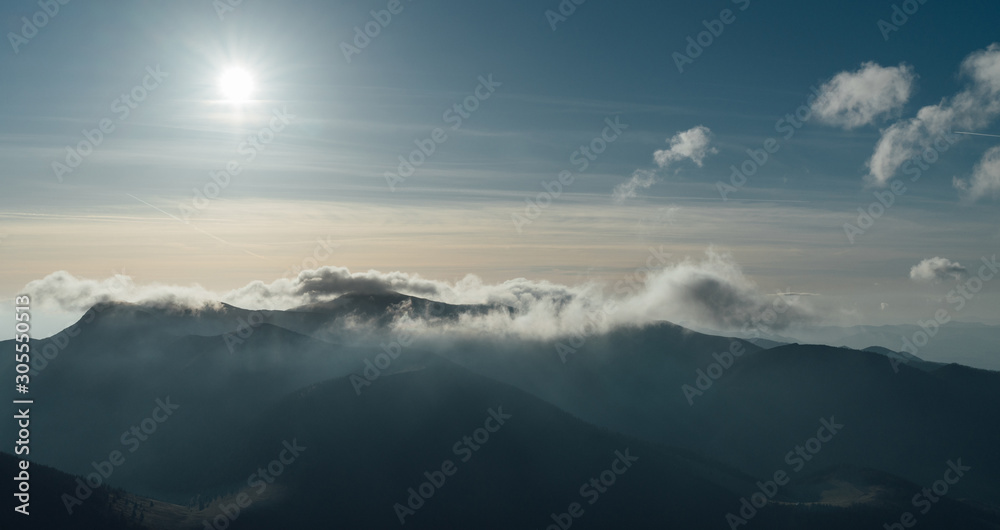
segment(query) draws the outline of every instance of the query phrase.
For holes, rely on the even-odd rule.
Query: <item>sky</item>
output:
[[[55,332],[125,276],[124,299],[173,290],[253,305],[250,285],[291,306],[310,278],[403,278],[395,288],[430,280],[455,301],[473,302],[516,287],[607,296],[653,260],[665,285],[693,276],[727,278],[758,307],[774,293],[806,293],[814,320],[834,325],[916,323],[943,308],[956,320],[1000,324],[1000,296],[986,264],[1000,247],[1000,137],[1000,92],[999,4],[986,1],[882,1],[810,2],[743,0],[684,2],[371,0],[349,2],[234,0],[101,2],[16,0],[0,6],[6,48],[0,52],[0,187],[0,296],[45,292],[38,306],[50,316],[38,329]],[[948,297],[969,281],[978,286],[959,308]],[[247,75],[249,83],[221,86],[225,73]],[[717,306],[724,298],[705,293],[697,303]],[[656,288],[651,273],[642,275],[647,290]],[[652,297],[662,305],[686,299]]]

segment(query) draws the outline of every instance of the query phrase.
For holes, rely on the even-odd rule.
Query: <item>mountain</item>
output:
[[[580,528],[639,527],[717,528],[726,523],[726,515],[741,508],[740,498],[758,490],[753,478],[690,453],[626,437],[591,426],[527,394],[439,360],[424,368],[390,376],[359,398],[347,380],[334,380],[303,389],[281,402],[274,415],[263,420],[275,434],[260,446],[262,455],[279,446],[279,438],[295,437],[305,446],[312,444],[320,451],[304,451],[301,466],[290,464],[282,501],[249,509],[246,522],[233,528],[273,528],[280,525],[315,526],[331,518],[326,505],[334,498],[339,508],[337,518],[345,527],[395,528],[400,522],[392,506],[406,503],[408,488],[415,488],[446,459],[454,460],[458,470],[414,513],[403,516],[406,527],[540,528],[552,523],[551,514],[562,514],[572,500],[582,503],[584,513],[571,524]],[[787,507],[753,523],[754,527],[793,528],[815,510],[810,499],[800,503],[792,496],[804,494],[806,483],[815,491],[830,490],[814,481],[796,483],[774,495],[773,504]],[[889,518],[911,497],[916,486],[886,474],[871,472],[868,487],[883,490],[894,484],[902,485],[867,502],[876,516]],[[971,528],[1000,528],[1000,519],[952,500],[925,524],[930,529],[963,520]],[[613,461],[624,453],[637,459],[600,495],[589,494],[581,500],[580,485],[612,468],[624,469]],[[510,416],[475,451],[455,452],[455,443],[484,425],[498,411]],[[856,515],[846,508],[831,510],[814,518],[819,528],[840,528]],[[864,497],[841,493],[842,500]]]
[[[903,364],[926,371],[931,371],[946,365],[946,363],[930,362],[924,360],[914,355],[904,351],[895,351],[879,346],[870,346],[862,350],[883,355],[890,359],[896,364]]]
[[[763,477],[781,463],[786,451],[807,440],[816,429],[820,418],[834,417],[852,427],[815,458],[818,465],[854,465],[883,470],[918,483],[934,482],[947,459],[959,457],[977,461],[979,471],[958,488],[967,496],[991,503],[1000,503],[1000,460],[994,448],[1000,443],[1000,410],[981,405],[996,396],[1000,374],[986,371],[927,371],[905,364],[894,367],[885,355],[834,347],[794,344],[763,350],[743,341],[702,335],[666,323],[638,329],[625,329],[589,339],[562,362],[554,344],[513,343],[476,349],[470,342],[459,342],[440,353],[483,374],[522,388],[590,422],[632,436],[686,448]],[[731,348],[745,353],[727,356]]]
[[[439,359],[422,368],[387,376],[359,397],[345,377],[296,390],[259,415],[251,428],[239,433],[221,432],[185,452],[159,454],[157,465],[143,469],[148,481],[191,472],[211,478],[210,484],[191,488],[192,502],[180,506],[103,488],[69,518],[62,506],[45,506],[45,513],[61,524],[75,527],[201,529],[207,521],[220,521],[235,529],[315,527],[334,521],[343,528],[398,528],[401,516],[408,528],[474,527],[479,528],[545,527],[556,520],[571,521],[574,528],[605,528],[621,525],[637,528],[717,528],[742,512],[744,500],[761,490],[755,478],[684,451],[623,436],[592,426],[515,388],[495,382]],[[835,470],[803,477],[775,490],[767,506],[753,511],[748,528],[793,529],[807,522],[819,528],[841,528],[853,522],[878,523],[900,516],[919,487],[883,473]],[[924,528],[1000,528],[1000,516],[947,498],[920,522]],[[35,478],[53,489],[42,498],[55,499],[77,486],[75,478],[48,469],[58,480],[43,474]],[[3,465],[13,467],[13,458],[8,456]]]
[[[30,481],[30,497],[26,508],[28,515],[18,513],[6,506],[0,519],[0,527],[7,529],[26,528],[42,530],[55,529],[104,530],[140,530],[146,528],[144,512],[154,505],[164,505],[159,502],[131,495],[121,490],[103,486],[95,489],[83,503],[74,507],[72,515],[66,510],[60,496],[78,487],[77,478],[47,466],[32,463],[27,470]],[[20,458],[0,451],[0,472],[6,477],[13,477],[22,471],[19,465]],[[15,481],[8,481],[6,499],[13,499]]]
[[[829,326],[805,325],[783,330],[781,334],[771,332],[731,333],[705,328],[695,330],[708,334],[723,336],[730,335],[746,339],[765,347],[770,347],[777,343],[786,344],[799,343],[835,346],[861,350],[876,347],[902,353],[906,350],[928,362],[957,363],[984,369],[1000,370],[1000,351],[997,346],[1000,342],[1000,326],[951,320],[941,325],[930,319],[916,324],[871,326]]]
[[[393,292],[347,293],[332,300],[300,306],[287,311],[261,311],[262,315],[270,322],[317,338],[330,340],[358,325],[384,327],[396,319],[404,316],[415,319],[429,321],[455,321],[462,316],[480,316],[492,311],[515,313],[515,309],[497,304],[454,305]]]
[[[978,507],[944,496],[926,495],[922,486],[876,470],[846,466],[836,466],[805,475],[788,486],[788,496],[795,498],[793,502],[775,501],[760,513],[747,528],[779,528],[783,527],[839,529],[857,526],[891,528],[905,528],[903,520],[912,526],[915,522],[922,528],[997,528],[1000,513],[994,509]]]
[[[549,514],[565,512],[572,501],[587,505],[579,523],[582,528],[601,528],[616,522],[646,528],[651,520],[695,527],[710,525],[738,496],[701,476],[698,469],[706,463],[680,452],[597,429],[517,389],[473,374],[440,359],[422,368],[384,377],[359,397],[345,378],[307,387],[283,400],[272,414],[261,420],[270,435],[259,441],[261,456],[267,459],[283,441],[294,438],[307,448],[300,464],[289,465],[287,481],[282,477],[287,492],[280,503],[253,508],[241,528],[273,528],[279,525],[314,527],[330,519],[328,504],[336,498],[338,522],[349,528],[394,528],[401,524],[394,505],[407,506],[408,490],[428,481],[425,474],[451,467],[443,463],[450,460],[456,469],[413,514],[402,514],[407,527],[426,528],[459,527],[489,528],[542,527],[552,523]],[[620,472],[603,495],[580,497],[581,484],[613,467]],[[751,483],[749,478],[717,466],[716,471],[738,482]],[[593,509],[585,502],[595,498]]]
[[[902,350],[907,343],[912,344],[913,353],[925,360],[946,363],[958,363],[970,366],[995,370],[1000,369],[1000,346],[1000,327],[977,323],[949,321],[941,326],[929,318],[924,327],[918,324],[902,325],[835,327],[815,327],[802,330],[800,341],[862,349],[872,346],[879,346],[896,351]],[[926,343],[921,345],[923,335],[928,335]]]
[[[895,367],[888,352],[796,344],[759,346],[745,340],[701,334],[670,323],[620,328],[608,333],[550,340],[465,334],[452,337],[430,334],[406,341],[388,324],[401,312],[429,323],[486,310],[479,306],[446,306],[429,315],[433,303],[412,297],[357,295],[332,305],[255,313],[223,304],[196,310],[114,304],[95,306],[76,326],[32,346],[43,358],[33,372],[32,460],[72,474],[88,475],[116,449],[126,455],[107,483],[160,504],[145,512],[163,528],[194,526],[245,494],[257,493],[248,478],[296,439],[310,449],[233,523],[233,528],[339,520],[347,527],[400,524],[392,508],[453,452],[452,446],[480,426],[497,406],[518,420],[494,434],[496,459],[481,459],[478,450],[445,485],[406,524],[442,527],[457,519],[467,525],[501,528],[550,525],[579,494],[582,482],[606,469],[622,448],[630,448],[645,464],[631,469],[572,525],[598,528],[626,519],[640,528],[649,521],[672,522],[685,528],[718,527],[779,470],[788,472],[790,480],[747,527],[792,528],[806,520],[820,526],[892,522],[920,489],[940,480],[949,462],[959,461],[972,468],[931,514],[959,514],[970,528],[996,528],[991,511],[1000,503],[999,411],[981,405],[1000,399],[1000,373],[909,359]],[[504,505],[519,507],[515,513],[487,519]],[[341,326],[345,318],[359,318],[366,324]],[[921,525],[937,526],[935,515],[921,518]],[[0,368],[14,370],[9,358],[0,361]],[[806,478],[828,472],[834,475],[808,482]],[[800,446],[818,450],[797,456]],[[828,441],[820,430],[836,431]]]
[[[772,340],[761,338],[749,338],[748,341],[749,342],[764,349],[768,349],[780,346],[786,345],[786,342],[780,342]]]

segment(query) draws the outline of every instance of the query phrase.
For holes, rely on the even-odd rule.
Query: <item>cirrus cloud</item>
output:
[[[651,187],[656,181],[656,177],[654,171],[640,169],[635,171],[629,180],[616,186],[613,192],[613,199],[615,203],[620,204],[624,202],[628,199],[637,197],[637,190]]]

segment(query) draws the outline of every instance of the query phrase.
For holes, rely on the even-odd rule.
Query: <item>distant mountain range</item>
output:
[[[228,528],[398,528],[470,528],[664,528],[835,528],[892,525],[909,511],[922,528],[1000,528],[1000,416],[1000,373],[925,360],[882,348],[863,350],[709,336],[669,323],[617,330],[571,342],[478,334],[405,336],[388,325],[401,315],[430,324],[510,309],[497,306],[454,306],[394,293],[365,293],[288,311],[251,311],[225,305],[199,310],[100,303],[64,333],[32,343],[38,360],[32,378],[32,451],[34,528],[140,528],[203,529],[215,522]],[[91,497],[74,503],[78,479],[103,470],[108,476]],[[16,474],[14,457],[0,453],[4,473]],[[2,528],[21,528],[22,516],[6,515]],[[123,463],[104,466],[113,451],[121,452]],[[10,355],[0,365],[12,374]],[[941,500],[928,502],[925,487]]]
[[[765,347],[770,347],[779,344],[801,343],[820,344],[858,349],[863,349],[876,346],[899,352],[907,352],[927,360],[946,364],[955,363],[992,370],[1000,370],[1000,326],[977,323],[952,321],[940,326],[928,319],[925,328],[915,324],[906,325],[858,326],[845,327],[831,326],[804,326],[784,331],[781,335],[772,333],[760,332],[753,335],[736,333],[735,336],[746,338]],[[725,336],[724,332],[702,329],[706,333]]]

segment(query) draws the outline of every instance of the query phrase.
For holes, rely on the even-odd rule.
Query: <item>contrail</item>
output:
[[[263,260],[267,259],[246,249],[225,240],[197,226],[192,224],[192,227],[206,235],[224,244],[241,250],[245,253]],[[151,204],[133,195],[127,193],[128,196],[180,222],[184,222],[183,220],[166,211]]]
[[[994,137],[1000,138],[1000,135],[991,134],[987,134],[970,132],[962,132],[956,131],[953,133],[958,134],[975,135],[979,136]]]

